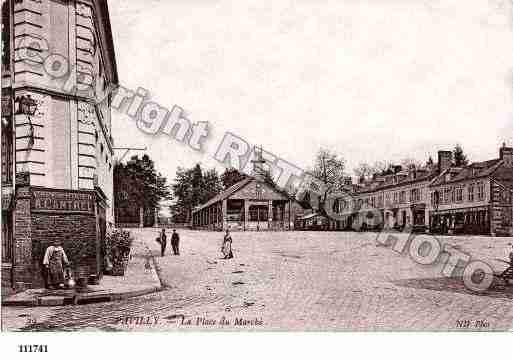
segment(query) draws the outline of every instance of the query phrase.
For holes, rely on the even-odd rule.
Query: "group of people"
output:
[[[232,238],[229,229],[227,229],[224,237],[221,249],[222,254],[224,255],[224,259],[233,259],[232,244]],[[173,229],[171,240],[171,244],[173,251],[173,255],[179,255],[179,244],[180,238],[178,233]],[[163,227],[157,239],[158,244],[159,242],[161,246],[161,256],[164,257],[167,244],[167,236]]]
[[[66,279],[65,275],[71,264],[64,250],[62,240],[56,239],[46,249],[43,259],[43,274],[45,281],[45,286],[49,289],[59,289],[64,288]],[[233,259],[232,244],[232,238],[229,229],[227,229],[224,236],[221,248],[223,259]],[[180,255],[179,247],[180,237],[178,233],[173,229],[171,237],[171,244],[174,255]],[[165,252],[167,244],[167,237],[164,227],[161,231],[156,241],[160,243],[161,249],[161,256],[165,256]]]
[[[173,228],[173,231],[171,237],[171,244],[174,256],[175,255],[179,255],[179,244],[180,238],[178,233]],[[165,228],[162,228],[162,230],[160,233],[159,237],[157,238],[157,242],[159,242],[161,246],[161,256],[164,257],[167,244],[167,237],[165,232]]]

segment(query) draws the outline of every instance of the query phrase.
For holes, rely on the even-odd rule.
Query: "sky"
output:
[[[151,92],[151,100],[170,108],[174,105],[182,106],[191,122],[209,121],[211,134],[205,143],[206,153],[199,153],[165,135],[152,136],[142,133],[131,118],[113,110],[113,133],[116,146],[148,147],[147,153],[155,160],[158,170],[173,181],[178,166],[191,167],[198,161],[208,168],[217,165],[211,155],[227,130],[302,168],[310,168],[320,147],[335,151],[345,158],[348,173],[361,162],[372,163],[379,160],[398,161],[408,157],[423,161],[442,149],[451,149],[459,142],[473,162],[497,158],[500,145],[505,141],[513,146],[513,1],[455,0],[295,0],[252,1],[194,0],[109,0],[110,12],[120,83],[127,88],[143,87]]]

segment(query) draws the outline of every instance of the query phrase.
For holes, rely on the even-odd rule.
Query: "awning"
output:
[[[302,220],[305,220],[320,216],[322,216],[321,214],[317,213],[313,213],[306,215],[298,219]]]
[[[2,187],[2,202],[1,206],[2,210],[10,210],[13,204],[13,194],[12,187]]]

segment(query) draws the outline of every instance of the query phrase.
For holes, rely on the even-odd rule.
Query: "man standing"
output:
[[[165,251],[167,243],[167,238],[165,233],[165,229],[163,227],[162,230],[160,234],[159,241],[161,245],[161,255],[162,257],[165,255]]]
[[[174,254],[175,255],[179,255],[179,236],[177,232],[173,228],[173,231],[171,239],[171,243]]]

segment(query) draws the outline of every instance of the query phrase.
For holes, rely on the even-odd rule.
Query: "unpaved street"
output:
[[[442,265],[418,265],[407,255],[402,255],[376,242],[376,233],[314,232],[233,232],[234,260],[222,260],[220,250],[223,232],[181,231],[181,256],[172,256],[169,243],[166,257],[159,257],[159,247],[155,240],[157,233],[155,229],[132,230],[139,242],[135,255],[145,246],[149,246],[156,257],[157,268],[165,290],[154,294],[115,302],[48,308],[3,308],[3,330],[220,330],[392,330],[510,330],[513,325],[513,290],[498,287],[482,295],[469,292],[458,279],[444,278],[441,273]],[[505,268],[494,258],[505,258],[507,244],[512,238],[468,237],[443,237],[442,242],[449,243],[479,259],[488,261],[498,270]]]

